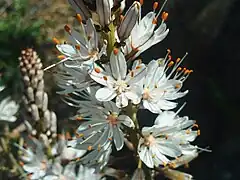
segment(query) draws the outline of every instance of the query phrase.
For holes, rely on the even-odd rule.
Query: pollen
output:
[[[76,18],[81,25],[82,22],[82,18],[80,14],[78,14],[77,13]]]
[[[79,44],[76,44],[75,47],[77,50],[81,50],[79,49],[81,48]]]
[[[116,48],[115,47],[113,51],[114,55],[117,55],[118,53],[118,49]]]
[[[63,55],[59,55],[57,58],[61,60],[65,59],[66,57]]]
[[[158,2],[154,2],[153,7],[154,10],[156,10],[158,6]]]
[[[96,73],[100,73],[101,72],[100,68],[94,68],[94,69]]]
[[[157,18],[154,18],[152,22],[152,24],[157,24]]]
[[[64,28],[66,32],[71,33],[71,28],[67,25],[65,25]]]
[[[166,21],[168,17],[168,13],[167,12],[163,12],[162,15],[162,20],[165,21]]]
[[[60,42],[57,38],[53,37],[55,38],[52,39],[53,41],[56,45],[61,43]]]

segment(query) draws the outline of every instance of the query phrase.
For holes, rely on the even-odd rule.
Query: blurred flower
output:
[[[197,126],[193,120],[189,120],[187,116],[183,117],[177,116],[178,112],[175,113],[171,111],[164,111],[157,117],[153,126],[151,127],[145,127],[141,130],[144,137],[140,139],[138,148],[138,152],[141,159],[148,167],[153,168],[153,166],[166,165],[171,162],[166,156],[173,158],[177,158],[182,155],[186,153],[191,154],[195,153],[197,149],[195,146],[190,145],[189,141],[190,142],[194,140],[199,134],[199,130],[192,130],[193,127]]]
[[[0,104],[0,120],[5,121],[12,122],[16,121],[17,117],[16,119],[15,115],[17,112],[19,108],[19,105],[9,97],[7,97],[1,101]]]
[[[109,71],[103,71],[100,67],[96,67],[90,74],[91,78],[95,80],[97,82],[107,87],[101,88],[96,92],[96,96],[97,100],[102,101],[109,101],[115,98],[116,96],[116,103],[117,107],[126,107],[128,104],[128,100],[132,100],[133,104],[137,104],[141,101],[138,95],[138,89],[134,88],[134,83],[136,83],[142,79],[144,77],[145,73],[145,66],[139,66],[134,70],[132,70],[128,75],[127,72],[127,66],[125,58],[123,53],[118,49],[114,49],[111,55],[110,60],[110,66]]]
[[[96,108],[95,109],[96,112],[89,117],[84,117],[80,115],[75,118],[78,120],[83,120],[85,119],[89,121],[87,121],[82,123],[78,129],[77,128],[77,133],[80,137],[84,137],[83,141],[79,143],[78,148],[79,148],[82,144],[84,148],[92,139],[96,139],[96,141],[93,141],[93,144],[88,145],[87,148],[89,150],[95,149],[96,147],[99,148],[106,144],[108,141],[112,141],[113,140],[117,150],[121,150],[124,144],[124,135],[121,129],[123,124],[129,127],[134,127],[134,123],[132,121],[128,116],[124,115],[119,115],[120,110],[117,108],[114,102],[108,101],[110,102],[104,102],[103,105]],[[86,108],[86,109],[91,108],[90,105],[90,101],[89,104]],[[85,112],[84,107],[81,109]]]
[[[151,60],[147,67],[147,71],[145,79],[142,81],[143,85],[139,84],[140,88],[143,93],[142,96],[143,100],[143,107],[149,110],[153,113],[160,113],[164,110],[169,110],[175,108],[178,104],[170,100],[175,100],[184,96],[189,92],[187,90],[183,92],[179,92],[184,82],[192,71],[185,68],[179,67],[182,61],[186,58],[186,54],[182,59],[178,58],[175,63],[171,59],[167,59],[168,55],[166,57],[158,60]]]

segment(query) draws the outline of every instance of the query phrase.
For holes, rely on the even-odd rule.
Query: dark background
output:
[[[182,57],[187,51],[189,54],[183,64],[194,71],[185,83],[183,88],[189,89],[189,93],[182,101],[188,103],[179,115],[186,115],[193,119],[196,119],[201,129],[201,134],[194,143],[201,147],[210,147],[213,153],[204,152],[199,155],[199,157],[190,163],[190,168],[183,170],[190,173],[198,180],[235,180],[240,179],[240,133],[239,129],[240,125],[239,113],[240,109],[239,100],[240,100],[239,91],[239,71],[240,51],[239,46],[240,38],[239,34],[240,30],[240,0],[169,0],[165,9],[169,14],[167,22],[170,32],[166,39],[143,54],[143,61],[149,61],[153,58],[164,57],[167,48],[171,48],[173,57]],[[152,9],[153,1],[144,1],[143,10],[144,15]]]

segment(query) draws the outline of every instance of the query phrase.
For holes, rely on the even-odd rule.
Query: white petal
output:
[[[113,127],[113,135],[114,143],[116,147],[117,151],[121,150],[124,144],[124,137],[123,133],[119,127],[118,126],[114,126],[116,127]]]
[[[124,55],[120,50],[121,49],[114,49],[112,53],[111,52],[110,62],[112,74],[113,76],[116,80],[121,79],[125,79],[127,71],[127,66],[126,61]]]
[[[138,149],[141,151],[138,151],[140,159],[150,168],[153,168],[154,167],[153,158],[152,160],[152,155],[149,151],[146,146],[142,146],[142,147]]]
[[[116,103],[117,107],[122,108],[127,106],[128,104],[128,98],[124,95],[126,94],[121,94],[117,96],[116,99]]]
[[[161,113],[162,112],[161,108],[159,108],[158,104],[150,101],[144,100],[143,101],[143,105],[145,109],[147,109],[153,113]]]
[[[117,94],[116,93],[113,89],[110,89],[106,87],[100,89],[96,92],[96,96],[95,94],[97,100],[102,101],[109,101],[116,97]]]
[[[131,118],[125,115],[120,115],[118,118],[118,120],[122,121],[120,122],[129,127],[134,127],[134,124]]]

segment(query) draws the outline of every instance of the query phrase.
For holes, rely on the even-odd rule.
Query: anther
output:
[[[65,25],[64,28],[66,32],[71,33],[71,28],[67,25]]]
[[[158,6],[158,2],[154,2],[153,6],[153,10],[156,10]]]
[[[162,20],[165,21],[166,21],[168,17],[168,13],[167,12],[163,12],[162,15]]]
[[[80,51],[80,46],[81,45],[77,44],[76,43],[75,48]]]
[[[157,24],[157,18],[153,18],[152,24]]]
[[[124,20],[124,16],[122,15],[120,15],[120,21],[122,22]]]
[[[113,51],[114,55],[117,55],[118,53],[118,49],[116,48],[115,47]]]
[[[75,118],[77,119],[75,120],[79,121],[83,120],[83,117],[79,116]]]
[[[63,55],[59,55],[57,58],[61,60],[65,59],[67,57]]]
[[[197,130],[197,135],[200,136],[200,130]]]
[[[103,78],[106,82],[108,80],[107,76],[103,76]]]
[[[177,58],[176,63],[179,63],[181,59],[179,58]]]
[[[96,73],[100,73],[101,72],[100,68],[94,68],[94,69]]]
[[[181,84],[176,84],[175,87],[177,89],[179,89],[181,86]]]
[[[81,25],[82,22],[82,18],[80,14],[78,14],[77,13],[76,18]]]
[[[60,42],[57,38],[53,37],[55,38],[52,39],[53,41],[56,45],[61,43]]]
[[[170,54],[171,52],[171,50],[169,49],[167,49],[167,53]]]
[[[140,4],[143,5],[144,1],[145,0],[140,0]]]
[[[168,67],[171,67],[174,63],[174,61],[170,61],[168,64]]]
[[[181,71],[182,69],[183,68],[179,67],[177,68],[177,72]]]
[[[90,151],[94,148],[92,146],[88,146],[87,150]]]

